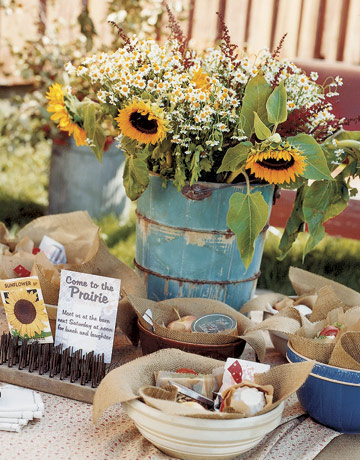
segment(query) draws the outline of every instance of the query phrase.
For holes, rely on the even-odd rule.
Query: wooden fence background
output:
[[[254,53],[265,47],[274,49],[283,35],[288,34],[282,50],[282,57],[301,58],[312,58],[346,62],[350,64],[360,64],[360,0],[182,0],[188,12],[188,20],[182,23],[183,30],[193,41],[196,47],[210,46],[220,33],[217,11],[222,12],[231,34],[232,42],[247,48],[249,52]],[[74,23],[81,10],[82,4],[88,4],[91,16],[95,23],[98,34],[98,41],[105,42],[110,38],[109,26],[106,21],[107,2],[98,0],[57,0],[53,2],[42,0],[25,0],[21,9],[8,16],[5,9],[0,8],[0,60],[7,66],[9,62],[9,55],[6,42],[10,40],[20,48],[25,39],[34,39],[43,28],[42,23],[50,22],[56,17],[62,21],[62,35],[65,40],[70,34],[69,24]]]

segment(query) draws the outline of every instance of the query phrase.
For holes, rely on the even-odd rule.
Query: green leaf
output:
[[[179,189],[183,188],[185,186],[186,182],[186,178],[185,167],[183,163],[179,160],[175,171],[174,180],[174,185]],[[179,158],[181,157],[176,157]]]
[[[200,158],[200,151],[197,146],[195,149],[194,155],[193,153],[190,166],[191,175],[190,180],[190,185],[193,185],[198,179],[201,171],[199,162]]]
[[[336,216],[346,208],[349,199],[347,191],[347,187],[345,181],[316,181],[308,188],[304,197],[303,208],[305,219],[309,226],[309,230],[312,231],[317,226],[319,222],[324,222]]]
[[[310,236],[305,247],[303,257],[317,245],[325,235],[325,231],[323,225],[327,220],[334,217],[343,211],[347,207],[348,197],[347,188],[344,181],[316,181],[307,189],[304,195],[303,206],[303,211],[305,219],[308,225]]]
[[[338,141],[345,140],[351,140],[360,141],[360,131],[355,131],[341,130],[333,136],[332,135],[332,139],[334,136]]]
[[[302,261],[304,262],[305,256],[312,250],[313,250],[316,245],[324,238],[325,234],[325,230],[322,224],[316,228],[314,232],[310,234],[307,240],[303,253]]]
[[[129,198],[134,201],[142,194],[147,187],[149,182],[149,177],[148,168],[146,162],[137,158],[131,156],[127,156],[125,163],[123,177],[123,181],[126,192]]]
[[[93,145],[89,146],[94,153],[97,159],[98,159],[101,163],[104,150],[104,147],[106,139],[106,135],[102,127],[98,125],[94,127],[96,128],[95,129],[92,140],[93,144]]]
[[[93,103],[87,103],[83,105],[82,110],[83,117],[84,123],[84,128],[89,139],[93,140],[95,136],[96,116],[96,113],[95,104]]]
[[[297,147],[300,152],[305,156],[306,160],[306,168],[303,174],[303,177],[313,180],[318,180],[325,179],[332,180],[323,151],[321,147],[315,140],[312,136],[304,134],[299,134],[293,137],[289,137],[287,140],[291,146]]]
[[[149,150],[148,145],[141,150],[137,150],[136,153],[136,158],[137,158],[144,161],[145,160],[150,156],[151,152]]]
[[[286,225],[279,245],[279,249],[281,252],[280,256],[277,259],[281,261],[286,257],[290,250],[297,237],[300,232],[304,231],[304,225],[305,219],[302,208],[303,198],[305,192],[306,186],[304,185],[298,189],[291,213]]]
[[[130,155],[135,155],[135,154],[137,151],[137,142],[136,140],[126,136],[123,136],[121,139],[121,145],[125,152],[129,154]]]
[[[264,228],[268,220],[269,208],[260,192],[256,192],[252,194],[245,194],[237,192],[230,197],[229,208],[227,216],[227,226],[236,234],[237,242],[241,258],[247,270],[252,260],[255,246],[255,240]]]
[[[249,150],[254,146],[248,141],[237,144],[236,146],[235,146],[228,149],[223,159],[220,167],[217,171],[217,173],[228,171],[234,172],[241,167],[245,162],[247,158]]]
[[[148,92],[144,91],[141,95],[141,99],[144,100],[151,100],[151,96]]]
[[[246,136],[250,137],[254,131],[254,112],[256,112],[261,120],[266,124],[267,120],[266,102],[272,91],[271,86],[266,81],[263,75],[259,74],[250,80],[246,87],[244,95],[243,102],[240,114],[240,124]]]
[[[171,150],[172,144],[171,140],[167,138],[165,138],[161,143],[159,147],[161,152],[166,154],[167,152]]]
[[[287,119],[287,96],[283,80],[274,90],[267,100],[266,106],[268,118],[269,122],[273,124],[277,123],[277,124],[285,122]]]
[[[258,139],[260,140],[264,140],[270,137],[271,136],[271,132],[269,128],[262,122],[260,118],[256,112],[254,112],[254,123],[255,133]]]

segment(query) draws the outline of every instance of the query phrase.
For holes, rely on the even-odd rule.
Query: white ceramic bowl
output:
[[[206,459],[232,459],[257,445],[265,435],[274,429],[279,425],[284,407],[284,402],[270,412],[257,416],[247,418],[226,420],[202,419],[167,414],[149,406],[137,400],[134,400],[123,404],[124,409],[133,420],[141,434],[158,448],[167,454],[182,459],[191,459],[195,460]]]

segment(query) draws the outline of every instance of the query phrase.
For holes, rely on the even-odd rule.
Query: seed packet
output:
[[[49,321],[38,278],[36,277],[21,278],[9,279],[0,281],[0,292],[6,315],[10,333],[14,336],[18,336],[20,340],[27,339],[30,341],[36,340],[43,343],[53,343],[53,339],[50,327]]]

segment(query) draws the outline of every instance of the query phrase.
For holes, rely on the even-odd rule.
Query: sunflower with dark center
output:
[[[21,337],[33,338],[36,334],[40,335],[43,330],[47,327],[48,319],[43,300],[38,299],[36,293],[23,289],[10,292],[4,306],[8,322],[13,329],[16,329]]]
[[[118,115],[115,119],[117,122],[122,134],[141,143],[148,144],[156,144],[161,142],[166,136],[166,121],[164,120],[162,111],[156,106],[148,104],[143,101],[134,101],[123,109],[119,111]]]
[[[305,170],[306,167],[305,158],[298,149],[287,144],[284,149],[270,149],[263,151],[250,154],[246,162],[246,169],[250,169],[251,173],[257,178],[262,179],[271,184],[277,184],[290,183],[290,181],[295,181],[297,176],[301,176]]]

